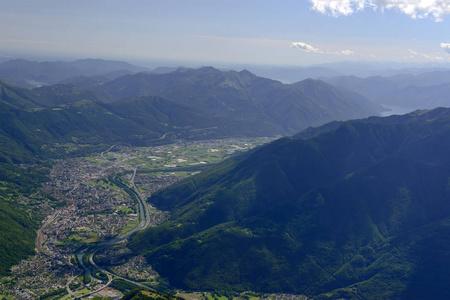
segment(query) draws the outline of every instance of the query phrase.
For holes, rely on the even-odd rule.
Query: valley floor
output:
[[[114,299],[120,299],[124,292],[138,286],[173,292],[172,287],[151,268],[142,256],[134,256],[123,242],[131,232],[145,227],[158,225],[168,217],[168,213],[158,210],[149,204],[147,217],[139,204],[139,199],[147,199],[151,194],[184,178],[199,173],[208,166],[219,162],[237,151],[244,151],[270,140],[261,139],[234,139],[191,142],[180,142],[175,144],[143,148],[133,148],[116,145],[101,153],[79,158],[57,160],[50,171],[50,181],[44,184],[37,194],[19,199],[21,203],[26,205],[31,213],[45,216],[38,234],[36,245],[36,254],[12,268],[10,276],[0,278],[0,299],[70,299],[99,296]],[[178,294],[186,299],[216,299],[221,297],[211,294],[200,293],[196,294]],[[298,297],[286,295],[271,295],[269,299],[299,299]],[[242,295],[247,299],[260,299],[263,295]],[[52,201],[44,201],[44,194],[49,195]],[[138,228],[143,219],[145,224]]]

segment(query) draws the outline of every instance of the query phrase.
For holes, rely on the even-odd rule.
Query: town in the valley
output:
[[[38,192],[28,197],[20,197],[20,202],[29,208],[30,213],[41,216],[42,222],[37,234],[35,254],[12,268],[10,276],[0,278],[0,299],[93,299],[100,297],[112,299],[120,299],[126,291],[136,287],[141,287],[165,291],[176,292],[164,278],[159,277],[142,256],[134,256],[126,246],[126,240],[133,232],[143,229],[147,226],[156,226],[169,217],[169,212],[160,211],[147,202],[151,194],[189,176],[192,176],[234,154],[268,142],[265,138],[253,139],[232,139],[189,142],[181,141],[172,144],[149,147],[132,147],[121,145],[107,146],[103,151],[83,157],[55,160],[49,172],[49,181],[44,183]],[[179,295],[187,299],[214,299],[215,295],[204,293],[183,294],[181,290]],[[96,262],[103,266],[107,265],[107,269],[99,268]],[[260,297],[246,295],[247,299]],[[290,298],[286,294],[283,299]]]

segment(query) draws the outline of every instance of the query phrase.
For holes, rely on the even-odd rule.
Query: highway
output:
[[[129,182],[135,195],[138,200],[139,204],[139,215],[140,223],[134,228],[123,235],[100,243],[95,247],[90,250],[92,251],[88,254],[89,256],[89,262],[92,267],[101,271],[107,274],[109,280],[102,288],[97,290],[77,297],[78,298],[82,298],[96,293],[103,289],[111,283],[114,277],[116,277],[126,281],[134,284],[143,288],[154,290],[149,287],[138,282],[133,281],[122,277],[112,273],[102,268],[95,263],[94,258],[95,253],[101,249],[102,247],[109,246],[123,242],[135,232],[146,229],[150,223],[150,213],[149,206],[143,198],[135,184],[135,180],[137,169],[134,167],[132,176]],[[85,270],[86,274],[91,275],[90,269],[83,264],[83,256],[86,254],[87,250],[86,248],[82,249],[76,253],[78,260],[80,264]]]
[[[43,233],[44,229],[45,229],[53,222],[58,218],[60,212],[56,212],[56,213],[48,217],[46,222],[41,226],[37,232],[36,245],[35,243],[37,253],[41,253],[41,254],[53,259],[53,256],[50,255],[45,252],[43,248],[43,244],[45,243],[45,237]]]

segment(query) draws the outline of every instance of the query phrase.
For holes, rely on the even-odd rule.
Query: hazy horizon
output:
[[[82,58],[97,58],[132,61],[173,61],[196,64],[252,64],[305,66],[343,61],[388,61],[402,63],[450,62],[449,18],[445,18],[450,11],[444,4],[434,0],[419,4],[414,1],[404,1],[399,4],[395,1],[351,0],[328,1],[324,0],[240,1],[234,0],[222,1],[195,0],[191,1],[163,0],[146,1],[100,0],[94,1],[19,0],[3,3],[0,15],[0,57],[31,54],[37,57],[52,57],[56,60]]]
[[[181,67],[198,68],[208,66],[225,69],[236,69],[249,67],[266,68],[326,68],[338,70],[343,66],[350,69],[353,65],[359,67],[363,66],[370,70],[394,70],[428,68],[450,68],[450,62],[403,62],[393,61],[345,60],[339,60],[331,62],[304,64],[292,64],[248,63],[241,63],[229,61],[206,61],[164,59],[144,58],[139,59],[122,56],[81,55],[64,55],[38,54],[30,52],[21,52],[19,53],[10,53],[4,54],[0,53],[0,63],[13,60],[21,59],[36,62],[73,62],[79,60],[89,59],[111,61],[119,61],[128,63],[133,65],[152,69],[160,67]]]

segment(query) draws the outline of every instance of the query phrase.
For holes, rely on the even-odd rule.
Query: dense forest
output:
[[[152,265],[174,285],[190,290],[224,290],[303,293],[320,298],[335,297],[352,298],[447,298],[450,292],[446,285],[450,277],[450,261],[446,259],[450,243],[449,169],[450,109],[436,109],[431,111],[420,111],[404,116],[396,116],[335,123],[305,134],[308,138],[302,140],[301,135],[291,138],[283,138],[238,157],[227,160],[219,166],[152,195],[148,201],[161,209],[172,211],[172,218],[164,224],[133,236],[131,246],[136,253],[144,254]]]

